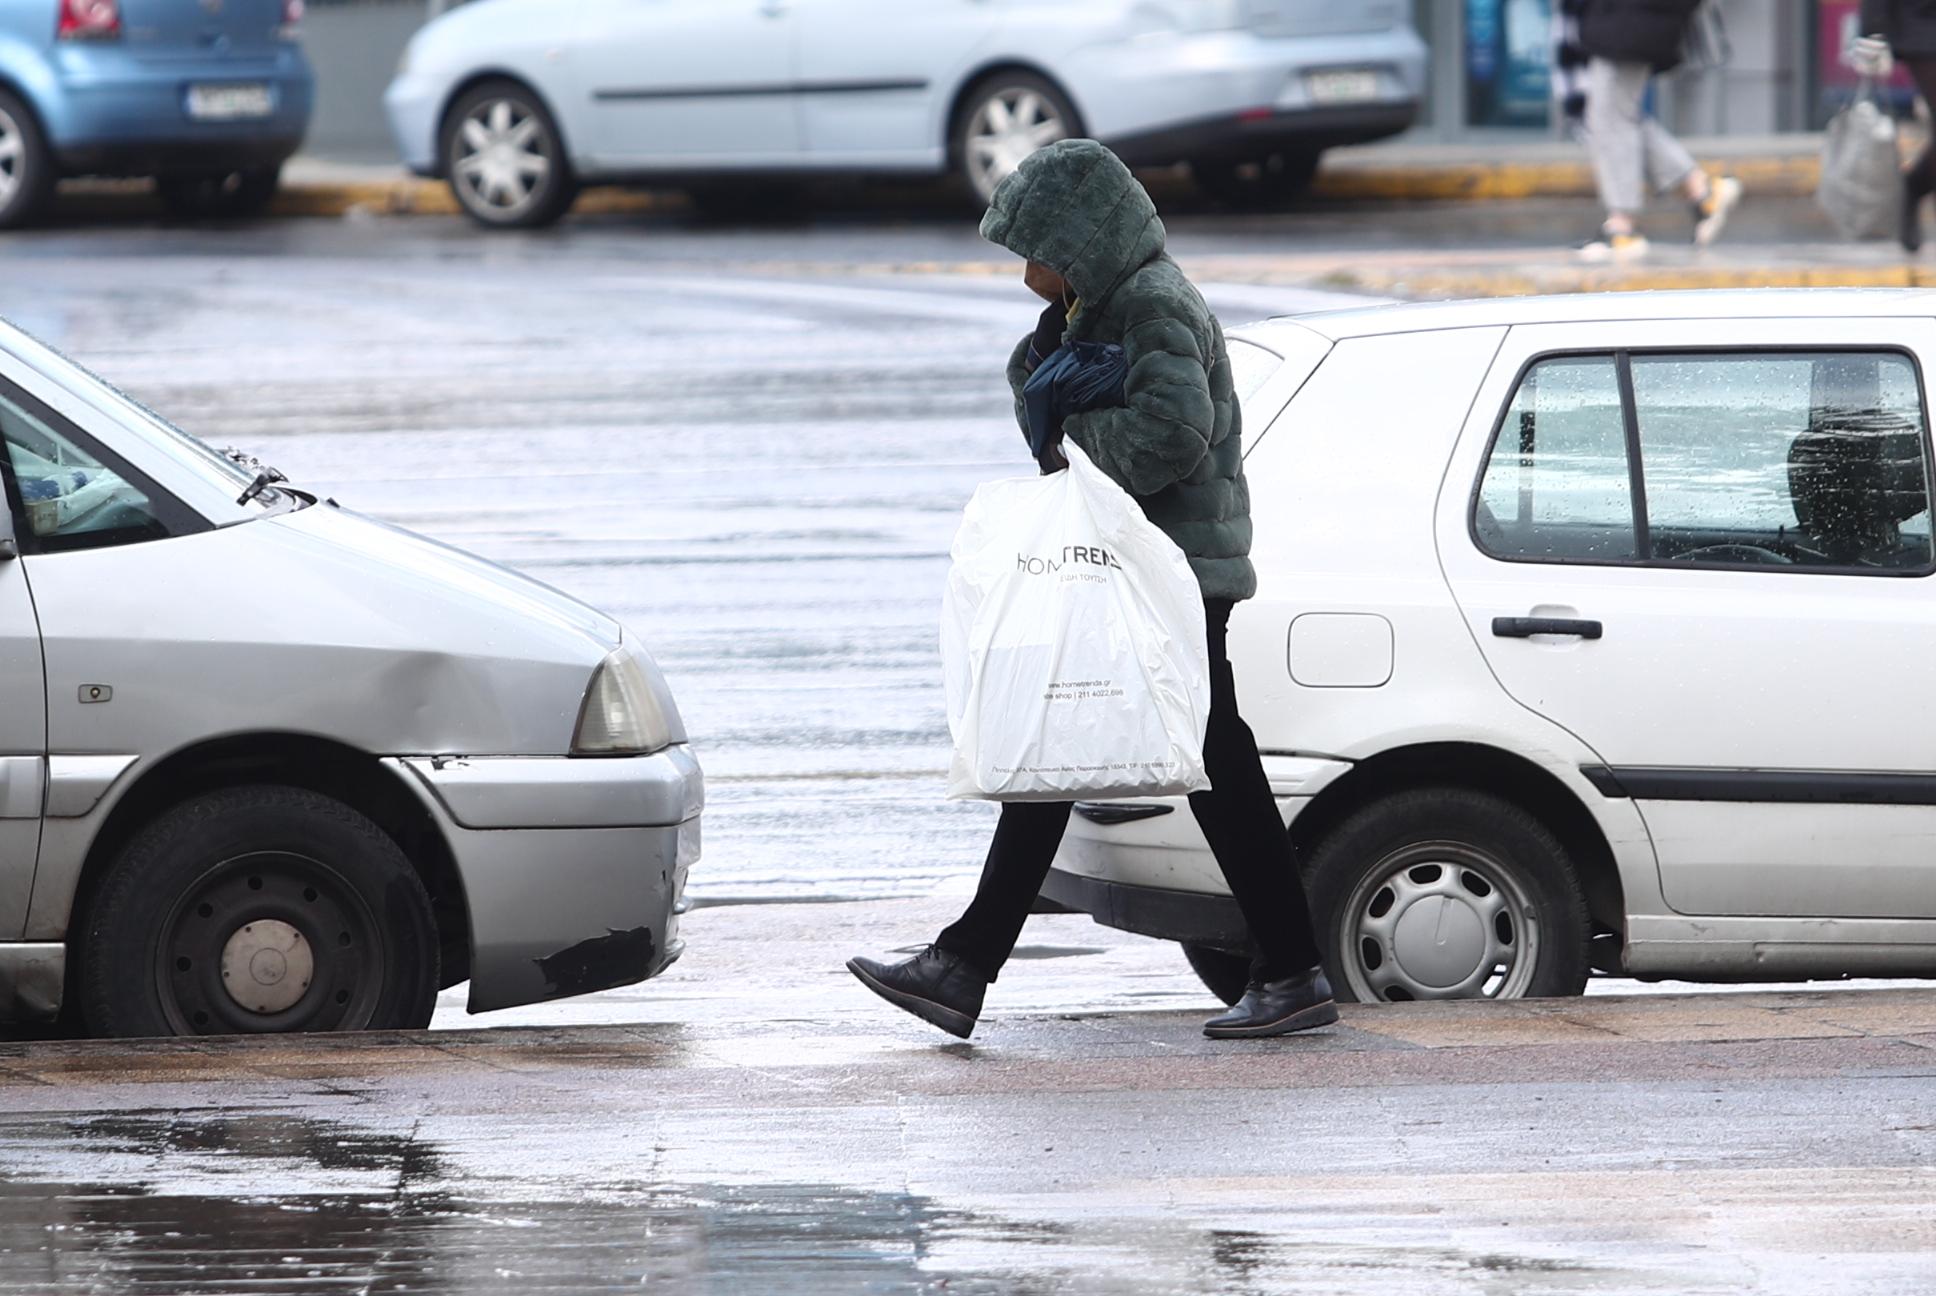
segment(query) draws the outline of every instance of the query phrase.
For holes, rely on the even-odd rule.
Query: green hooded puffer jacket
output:
[[[1063,431],[1107,474],[1126,489],[1189,559],[1207,600],[1239,601],[1256,593],[1256,578],[1249,556],[1252,532],[1241,445],[1240,414],[1223,333],[1204,300],[1164,250],[1165,230],[1146,191],[1114,154],[1093,140],[1066,140],[1037,151],[997,188],[980,230],[983,238],[1063,275],[1081,300],[1065,338],[1123,345],[1129,366],[1125,407],[1068,416]],[[1029,337],[1022,338],[1007,368],[1024,434],[1028,424],[1022,400]]]

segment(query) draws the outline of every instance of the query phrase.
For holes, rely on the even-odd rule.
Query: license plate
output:
[[[1313,103],[1325,105],[1363,102],[1380,98],[1380,78],[1377,72],[1369,70],[1334,70],[1306,74],[1305,82],[1308,94]]]
[[[193,85],[188,88],[187,111],[190,118],[197,120],[234,120],[267,117],[273,113],[273,102],[270,87],[264,84],[225,84],[221,85]]]

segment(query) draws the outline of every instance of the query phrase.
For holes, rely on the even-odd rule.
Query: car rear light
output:
[[[120,0],[61,0],[57,31],[58,38],[66,40],[115,39],[121,35]]]
[[[282,20],[278,32],[279,36],[286,39],[295,37],[306,12],[305,0],[283,0]]]

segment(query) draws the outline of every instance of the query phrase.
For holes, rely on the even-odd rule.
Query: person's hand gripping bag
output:
[[[994,481],[977,489],[955,538],[941,626],[949,721],[956,748],[947,791],[951,798],[1008,801],[1057,801],[1183,794],[1208,788],[1202,753],[1210,703],[1205,616],[1199,585],[1182,551],[1146,518],[1134,500],[1071,443],[1064,444],[1070,468],[1047,476]]]

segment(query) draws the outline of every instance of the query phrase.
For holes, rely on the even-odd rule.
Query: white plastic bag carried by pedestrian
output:
[[[1825,138],[1817,200],[1844,238],[1870,239],[1891,236],[1898,216],[1902,192],[1896,122],[1880,104],[1871,78],[1865,77],[1851,102],[1830,121]]]
[[[942,638],[950,727],[956,744],[948,796],[1009,801],[1054,801],[1182,794],[1207,788],[1202,753],[1209,708],[1208,650],[1201,589],[1182,551],[1147,519],[1135,501],[1071,443],[1062,443],[1070,468],[1048,476],[995,481],[977,489],[957,533],[943,613]]]

